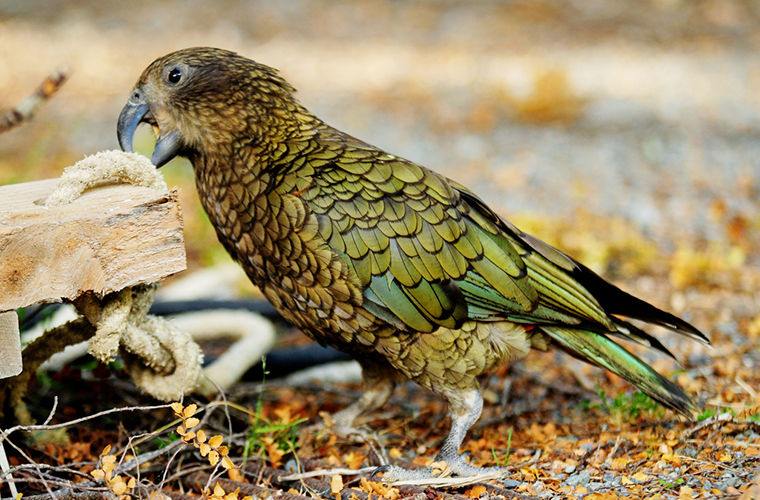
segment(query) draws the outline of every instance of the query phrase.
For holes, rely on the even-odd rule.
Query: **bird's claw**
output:
[[[391,470],[392,466],[388,465],[382,465],[375,468],[375,469],[370,475],[369,480],[373,480],[377,474],[382,472],[384,474]]]

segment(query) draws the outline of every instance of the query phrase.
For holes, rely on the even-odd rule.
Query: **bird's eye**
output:
[[[169,72],[167,76],[168,83],[175,84],[179,83],[182,77],[182,72],[177,68],[172,68]]]

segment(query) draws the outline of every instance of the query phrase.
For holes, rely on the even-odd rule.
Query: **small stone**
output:
[[[570,474],[574,473],[576,470],[576,465],[568,465],[564,470],[565,473]]]
[[[283,468],[286,471],[290,473],[297,473],[298,471],[298,464],[295,460],[291,458],[291,459],[287,461]]]
[[[508,480],[503,480],[501,483],[503,487],[508,488],[515,488],[521,484],[520,481],[512,479],[506,479]]]
[[[590,471],[584,471],[579,473],[571,475],[567,478],[563,484],[569,486],[577,486],[579,485],[583,486],[587,486],[590,481]]]
[[[614,480],[615,476],[616,475],[612,472],[605,472],[603,476],[603,480],[606,482],[611,482]]]

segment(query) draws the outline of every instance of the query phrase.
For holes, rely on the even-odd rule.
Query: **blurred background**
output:
[[[679,312],[694,308],[694,290],[734,290],[745,297],[741,311],[730,301],[730,316],[739,315],[743,332],[753,317],[760,328],[753,291],[759,286],[760,182],[760,3],[747,0],[618,0],[410,1],[376,0],[357,2],[317,0],[277,1],[67,1],[0,0],[0,109],[15,106],[55,68],[68,68],[72,77],[31,122],[0,136],[0,184],[60,176],[62,169],[88,154],[116,147],[116,118],[140,72],[155,58],[182,47],[208,45],[228,48],[276,68],[298,89],[301,102],[329,123],[382,148],[444,173],[475,190],[495,209],[524,229],[557,245],[613,279],[630,281],[627,287]],[[197,202],[190,166],[181,159],[162,169],[169,183],[182,186],[190,269],[222,263],[226,258]],[[150,154],[150,129],[143,130],[139,149]],[[669,277],[669,287],[657,287],[646,276]]]

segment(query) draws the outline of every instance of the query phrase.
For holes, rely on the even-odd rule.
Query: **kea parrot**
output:
[[[615,373],[662,404],[688,417],[697,410],[690,396],[614,340],[619,337],[671,354],[657,339],[628,321],[632,319],[660,326],[707,344],[709,340],[691,324],[619,289],[561,251],[524,232],[490,209],[478,196],[464,186],[429,169],[389,153],[328,125],[295,99],[295,90],[275,69],[224,49],[199,47],[180,50],[156,59],[143,71],[117,121],[120,148],[131,153],[134,131],[141,122],[151,124],[158,137],[151,161],[159,168],[179,154],[192,162],[197,190],[220,242],[282,316],[316,341],[349,353],[362,366],[363,392],[360,398],[334,416],[335,429],[349,432],[357,417],[386,403],[396,384],[410,379],[447,400],[452,425],[437,457],[454,475],[468,476],[493,469],[472,466],[459,451],[466,434],[481,414],[483,401],[478,377],[535,349],[556,348]],[[384,468],[386,478],[429,477],[432,469],[412,471],[393,466]]]

